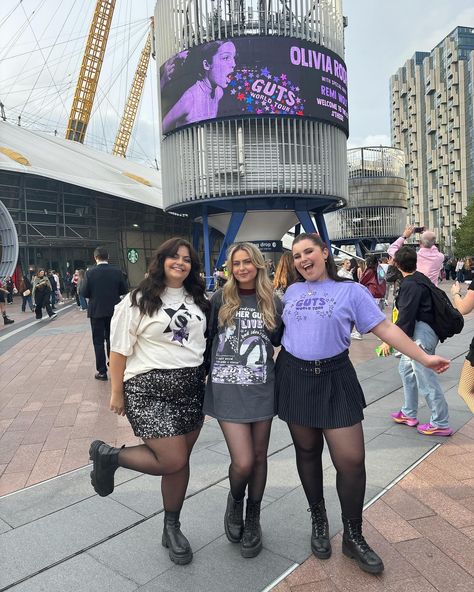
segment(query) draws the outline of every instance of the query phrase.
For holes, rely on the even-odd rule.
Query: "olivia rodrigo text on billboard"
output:
[[[309,118],[331,123],[340,128],[348,135],[347,69],[344,62],[337,54],[317,44],[295,38],[268,37],[243,37],[206,43],[175,55],[160,67],[160,77],[162,121],[162,132],[166,134],[187,125],[200,121],[242,116],[287,116]]]

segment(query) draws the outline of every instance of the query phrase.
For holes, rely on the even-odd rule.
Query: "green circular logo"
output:
[[[129,250],[128,248],[127,257],[129,262],[133,264],[137,263],[137,262],[139,258],[139,254],[138,250],[134,248],[130,248]]]

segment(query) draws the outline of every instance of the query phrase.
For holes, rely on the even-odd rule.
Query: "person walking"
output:
[[[432,281],[435,286],[438,286],[439,274],[444,262],[444,256],[435,245],[436,237],[435,233],[429,230],[424,230],[420,236],[417,262],[417,271],[421,272]],[[415,225],[407,225],[401,237],[389,246],[388,251],[388,255],[393,258],[395,254],[404,244],[406,240],[412,236],[415,231]]]
[[[455,268],[456,281],[461,283],[464,282],[464,263],[465,265],[464,259],[460,258],[457,262]]]
[[[340,268],[337,273],[338,276],[353,281],[353,275],[351,269],[351,263],[349,259],[344,259]]]
[[[108,380],[106,354],[109,360],[110,356],[110,325],[114,310],[114,306],[120,302],[120,297],[128,292],[128,287],[120,269],[108,264],[108,251],[103,247],[97,247],[93,253],[97,265],[87,271],[80,287],[76,290],[80,296],[88,299],[87,315],[90,320],[96,363],[96,370],[95,379],[103,381]],[[105,342],[106,353],[104,349]]]
[[[298,280],[297,274],[294,265],[292,255],[290,251],[285,251],[282,255],[276,269],[273,280],[273,286],[276,294],[282,298],[288,287],[293,283]]]
[[[81,292],[84,282],[85,275],[86,271],[84,269],[80,269],[78,270],[77,293],[79,297],[80,310],[83,311],[87,311],[88,307],[88,306],[87,302],[85,298],[81,293]]]
[[[40,269],[34,279],[32,286],[32,298],[35,303],[35,312],[37,321],[42,319],[42,309],[45,308],[49,318],[53,319],[57,316],[52,309],[50,301],[51,299],[51,285],[44,269]]]
[[[57,301],[57,297],[56,292],[58,287],[57,284],[56,279],[54,275],[52,270],[48,270],[47,275],[51,288],[50,301],[51,307],[53,311],[57,309],[56,308],[55,306]]]
[[[6,298],[8,294],[8,290],[0,279],[0,312],[3,318],[3,324],[6,325],[13,324],[14,320],[9,318],[6,313]]]
[[[471,412],[474,413],[474,338],[470,342],[469,350],[463,365],[458,386],[458,393],[468,406]],[[461,294],[461,284],[457,281],[452,285],[450,290],[454,307],[465,316],[474,310],[474,282],[470,283],[464,297]]]
[[[369,255],[366,259],[366,268],[360,279],[360,283],[366,287],[372,295],[379,308],[383,311],[385,307],[385,299],[386,289],[385,272],[379,263],[378,257],[375,255]]]
[[[292,249],[296,269],[304,281],[295,283],[287,290],[284,299],[282,347],[276,362],[276,398],[279,417],[288,424],[295,448],[297,466],[312,518],[311,546],[314,556],[327,560],[331,554],[328,523],[323,492],[322,451],[326,440],[337,475],[336,486],[342,512],[343,531],[342,548],[343,554],[355,560],[362,570],[372,573],[381,573],[384,568],[383,561],[370,547],[362,534],[362,513],[366,482],[364,440],[362,427],[363,409],[366,405],[364,395],[348,355],[351,327],[355,324],[362,333],[370,332],[426,366],[441,372],[449,368],[449,361],[437,356],[428,355],[398,328],[387,320],[366,288],[357,283],[338,277],[336,267],[330,251],[318,235],[304,233],[294,239]]]
[[[162,475],[161,488],[165,512],[162,545],[169,549],[169,557],[175,563],[182,565],[189,563],[193,557],[190,543],[181,531],[179,519],[189,479],[189,457],[203,423],[202,405],[204,396],[205,372],[204,362],[206,321],[210,306],[205,294],[205,283],[200,274],[201,268],[198,256],[188,241],[181,238],[172,238],[161,245],[152,260],[144,281],[116,306],[111,327],[111,346],[110,369],[112,387],[110,410],[119,415],[126,415],[136,436],[142,438],[143,444],[130,447],[114,448],[100,440],[92,442],[89,453],[93,464],[91,481],[95,491],[101,496],[106,496],[113,492],[115,471],[119,466],[152,475]]]
[[[274,293],[263,255],[255,245],[244,242],[231,245],[227,254],[229,278],[224,288],[213,295],[209,335],[212,345],[211,367],[207,383],[203,413],[217,419],[222,430],[231,456],[229,471],[230,489],[224,519],[224,528],[228,540],[233,543],[240,543],[241,555],[246,558],[256,557],[262,549],[262,533],[260,523],[260,508],[267,477],[267,453],[272,421],[275,414],[273,346],[279,345],[279,334],[281,326],[281,301]],[[245,523],[243,519],[245,492],[247,491]]]
[[[419,433],[429,436],[450,436],[454,432],[449,426],[448,405],[436,374],[433,370],[426,368],[410,355],[402,355],[399,364],[399,373],[402,380],[404,392],[404,405],[400,410],[391,414],[394,422],[417,428]],[[434,329],[434,310],[428,278],[417,270],[417,253],[410,247],[402,247],[394,254],[394,262],[404,278],[401,284],[396,303],[398,311],[397,326],[410,338],[429,354],[434,354],[439,339]],[[424,397],[431,412],[430,421],[426,424],[419,424],[417,417],[419,395]],[[389,355],[389,345],[384,343],[381,347],[383,355]]]
[[[34,308],[32,300],[32,284],[26,275],[23,275],[19,287],[19,291],[22,297],[22,312],[26,311],[27,304],[31,312],[34,312]]]

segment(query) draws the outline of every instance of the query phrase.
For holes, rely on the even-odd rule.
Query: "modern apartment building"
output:
[[[467,205],[474,196],[474,28],[457,27],[430,52],[417,52],[390,79],[391,106],[391,134],[392,146],[403,150],[405,154],[408,190],[407,219],[409,223],[434,229],[443,248],[450,252],[453,245],[453,231],[458,225]]]

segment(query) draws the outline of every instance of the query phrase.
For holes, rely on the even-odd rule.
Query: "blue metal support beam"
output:
[[[217,261],[216,265],[219,267],[225,262],[225,259],[227,248],[234,242],[241,225],[246,214],[246,212],[233,212],[225,235]]]
[[[315,213],[315,218],[319,233],[322,239],[326,244],[329,250],[331,250],[331,244],[328,233],[324,218],[324,216],[322,213],[318,212],[319,213]]]
[[[307,210],[294,210],[297,216],[306,233],[317,233],[317,230],[314,224],[313,220]]]
[[[209,233],[208,216],[208,212],[207,207],[203,207],[202,210],[203,239],[204,241],[204,264],[206,288],[210,290],[212,277],[210,263],[210,252]]]

